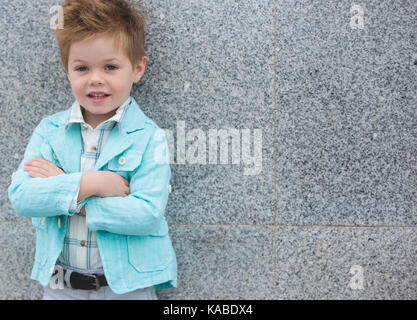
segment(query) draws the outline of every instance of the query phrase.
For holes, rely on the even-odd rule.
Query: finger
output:
[[[25,171],[29,171],[38,174],[42,174],[40,175],[48,177],[48,170],[43,168],[36,165],[26,165],[24,169]]]
[[[44,169],[48,170],[49,173],[52,174],[58,175],[59,174],[65,173],[63,169],[55,164],[55,163],[49,161],[44,159],[41,159],[40,163]]]
[[[32,164],[36,164],[38,166],[47,170],[56,170],[58,167],[53,163],[45,159],[41,158],[34,157],[32,161]]]
[[[36,178],[46,178],[48,177],[36,171],[29,171],[28,173],[31,177]]]
[[[62,173],[64,172],[58,167],[54,164],[51,163],[45,160],[44,162],[38,161],[34,161],[31,165],[40,169],[42,169],[42,173],[43,173],[49,176]]]
[[[43,164],[36,162],[33,163],[29,165],[25,165],[26,168],[37,169],[37,170],[41,170],[46,173],[48,172],[50,168],[47,166]]]
[[[49,177],[41,172],[33,170],[31,170],[27,173],[33,177],[40,177],[44,178]]]
[[[43,167],[45,164],[40,161],[36,160],[32,160],[29,164],[28,162],[28,165],[39,167]]]
[[[38,158],[34,159],[36,160],[32,160],[33,165],[34,164],[37,164],[42,167],[55,167],[55,164],[52,163],[44,159]]]

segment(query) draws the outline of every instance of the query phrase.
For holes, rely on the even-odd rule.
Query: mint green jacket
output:
[[[168,231],[168,226],[164,214],[168,199],[171,174],[169,163],[169,154],[165,132],[144,114],[132,96],[132,102],[126,111],[119,131],[118,126],[114,126],[95,166],[95,171],[112,171],[130,181],[130,194],[125,197],[101,197],[91,196],[85,200],[88,226],[90,230],[96,231],[97,240],[103,267],[108,284],[115,293],[119,294],[154,285],[159,289],[177,287],[177,264],[175,254]],[[61,252],[66,231],[67,217],[75,214],[69,210],[80,184],[82,175],[80,169],[82,146],[82,138],[79,123],[74,124],[65,129],[70,113],[70,109],[56,113],[42,120],[33,132],[21,163],[13,175],[8,191],[9,198],[13,208],[19,215],[32,218],[32,222],[36,229],[36,252],[31,278],[46,286],[50,281],[55,264]],[[66,173],[47,178],[33,178],[24,170],[24,164],[34,157],[44,158],[60,167]]]

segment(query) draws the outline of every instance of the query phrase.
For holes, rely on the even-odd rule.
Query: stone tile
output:
[[[335,227],[279,227],[277,231],[277,281],[278,299],[369,299],[373,300],[382,299],[408,299],[413,300],[417,298],[417,280],[416,263],[417,251],[416,247],[417,235],[415,228],[357,228]]]
[[[160,299],[246,299],[273,299],[274,289],[273,270],[274,266],[273,249],[273,228],[269,227],[247,226],[186,226],[176,225],[170,227],[170,234],[177,257],[178,265],[178,288],[158,291]]]
[[[160,127],[171,131],[175,140],[171,145],[174,157],[172,161],[173,176],[172,183],[173,191],[168,209],[170,221],[182,223],[272,223],[273,215],[273,100],[273,1],[242,2],[213,0],[204,2],[190,0],[177,2],[144,1],[148,11],[148,28],[146,46],[149,59],[145,75],[138,85],[134,85],[132,93],[145,113],[153,119]],[[1,49],[0,71],[5,74],[0,83],[9,88],[2,105],[6,111],[0,122],[5,143],[0,148],[5,164],[0,173],[3,191],[1,220],[18,220],[15,215],[10,215],[6,190],[12,173],[17,168],[33,129],[45,116],[68,108],[73,100],[71,89],[60,62],[59,52],[48,25],[53,14],[48,14],[49,10],[57,2],[44,0],[35,3],[19,0],[7,5],[3,14],[10,29],[0,34],[0,41],[5,44]],[[239,135],[238,158],[233,161],[230,149],[225,151],[228,157],[223,165],[218,157],[213,164],[193,164],[188,156],[193,157],[190,146],[196,146],[196,137],[190,129],[199,129],[206,140],[199,151],[208,162],[209,150],[209,129],[236,129]],[[262,145],[256,151],[260,157],[254,161],[262,167],[250,173],[253,163],[245,162],[243,148],[251,142],[242,138],[245,129],[250,130],[252,140],[255,128],[262,132]],[[183,143],[188,157],[182,162],[178,144],[182,143],[177,130],[181,123],[185,124],[184,135],[191,140]],[[220,144],[211,149],[220,152]]]
[[[134,92],[143,108],[161,127],[172,133],[173,138],[170,148],[172,155],[172,192],[168,206],[167,215],[171,223],[217,223],[270,224],[273,220],[273,136],[274,129],[273,116],[273,1],[268,0],[254,1],[225,1],[213,0],[201,2],[193,0],[160,2],[147,0],[144,4],[149,8],[147,46],[149,61],[145,75]],[[238,158],[233,163],[230,144],[226,163],[222,164],[218,155],[213,164],[209,164],[209,149],[220,153],[220,138],[216,147],[210,144],[209,129],[228,130],[236,129],[241,137]],[[243,148],[250,144],[252,153],[259,154],[260,171],[244,172],[254,166],[243,161]],[[256,129],[262,132],[262,147],[254,151],[254,143],[243,138],[244,129],[249,130],[252,140]],[[198,150],[207,163],[192,163],[191,159],[195,154],[189,150],[200,142],[202,147]],[[192,129],[199,129],[202,137],[196,138]],[[181,157],[181,144],[186,152],[186,160]],[[185,142],[181,137],[182,132],[190,140]]]
[[[30,279],[30,276],[33,265],[36,239],[34,227],[27,223],[0,223],[0,288],[0,300],[34,300],[41,299],[43,292],[42,286],[37,282]]]
[[[352,2],[347,0],[326,2],[315,0],[307,2],[296,0],[277,1],[277,61],[278,152],[277,165],[278,222],[285,224],[322,225],[417,225],[417,216],[411,213],[417,209],[417,173],[415,169],[417,150],[417,127],[414,122],[417,117],[417,83],[415,74],[417,62],[415,16],[417,12],[417,3],[412,1],[394,2],[368,1],[363,5],[364,29],[353,29],[350,24],[351,18],[360,11],[351,11]]]

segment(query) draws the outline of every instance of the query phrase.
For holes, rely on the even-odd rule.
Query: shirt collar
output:
[[[117,123],[119,131],[121,128],[121,124],[124,115],[127,108],[131,102],[131,97],[129,96],[122,105],[118,107],[114,116],[107,120],[101,123],[97,128],[103,129],[111,127],[112,129]],[[72,106],[70,111],[70,115],[65,127],[66,130],[71,124],[76,123],[85,124],[85,123],[79,102],[76,100]]]

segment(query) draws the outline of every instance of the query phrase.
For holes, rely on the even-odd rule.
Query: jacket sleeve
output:
[[[130,182],[130,194],[125,197],[91,197],[87,199],[86,209],[88,225],[89,229],[94,231],[101,230],[107,231],[113,233],[129,235],[148,235],[153,233],[158,229],[159,225],[164,217],[165,208],[168,201],[168,189],[171,173],[168,156],[168,148],[165,134],[162,129],[158,129],[150,138],[147,146],[142,156],[142,161],[132,174]]]
[[[47,178],[35,178],[30,176],[24,169],[24,164],[29,161],[34,157],[43,158],[40,151],[44,137],[42,133],[42,128],[45,121],[41,121],[34,131],[26,148],[23,159],[20,164],[17,170],[13,173],[11,183],[8,189],[8,196],[13,208],[17,214],[27,217],[43,217],[63,215],[72,215],[75,213],[71,211],[71,206],[74,196],[80,187],[82,172],[63,174]]]

